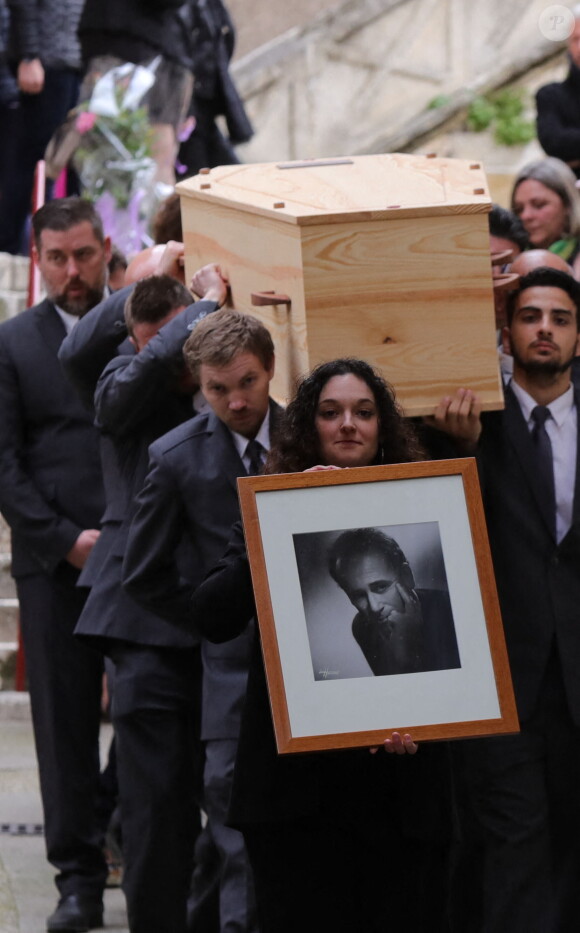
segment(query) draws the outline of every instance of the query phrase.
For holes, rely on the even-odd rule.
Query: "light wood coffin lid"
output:
[[[360,356],[379,368],[394,385],[399,400],[408,415],[430,414],[442,396],[466,385],[478,392],[485,410],[504,406],[496,345],[487,217],[491,204],[481,163],[401,154],[390,154],[287,163],[225,166],[207,170],[177,186],[182,199],[187,276],[207,262],[219,262],[231,281],[233,307],[259,317],[271,330],[278,356],[272,392],[283,403],[292,395],[295,380],[319,362],[343,355]],[[289,298],[291,303],[257,307],[253,295],[269,291]]]
[[[459,213],[487,213],[491,206],[485,174],[480,163],[464,160],[433,158],[403,154],[384,154],[284,163],[263,163],[218,167],[180,183],[176,189],[183,197],[194,197],[268,217],[275,217],[281,222],[300,225],[349,221],[386,220],[396,217],[441,215]]]

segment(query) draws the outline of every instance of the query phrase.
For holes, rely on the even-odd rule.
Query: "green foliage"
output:
[[[127,150],[133,158],[140,159],[146,157],[151,157],[151,139],[152,133],[146,108],[142,107],[134,110],[121,110],[117,116],[113,118],[101,117],[102,124],[107,124],[110,130]]]
[[[535,125],[523,116],[524,110],[524,102],[522,92],[511,88],[505,88],[497,92],[481,97],[474,98],[468,110],[467,121],[468,128],[476,133],[493,126],[495,140],[502,145],[518,145],[528,142],[535,137]]]
[[[515,117],[510,119],[497,119],[495,127],[494,138],[500,144],[511,146],[514,145],[525,144],[534,138],[536,134],[535,128],[533,123],[521,117]]]
[[[477,97],[472,102],[468,110],[467,121],[469,129],[475,132],[480,132],[486,129],[490,126],[496,115],[496,108],[486,97]]]
[[[141,107],[133,110],[122,109],[114,116],[97,116],[91,129],[81,135],[81,142],[74,155],[73,161],[90,199],[97,200],[106,190],[112,194],[118,207],[123,208],[128,206],[135,189],[135,183],[152,162],[151,147],[152,133],[146,108]],[[86,111],[86,105],[80,106],[79,111]]]
[[[445,106],[449,103],[451,99],[449,95],[441,94],[433,98],[427,105],[427,109],[437,109]]]
[[[490,96],[497,110],[498,117],[505,119],[520,117],[524,109],[524,105],[522,92],[509,88],[504,88]]]

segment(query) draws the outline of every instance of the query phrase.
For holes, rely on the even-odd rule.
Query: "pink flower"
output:
[[[77,117],[75,124],[77,130],[81,135],[91,130],[92,130],[97,120],[97,115],[89,111],[85,111],[80,113]]]
[[[186,142],[190,137],[196,125],[196,121],[193,116],[189,116],[178,127],[177,137],[179,142]]]

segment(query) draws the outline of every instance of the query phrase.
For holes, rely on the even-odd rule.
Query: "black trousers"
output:
[[[179,152],[179,161],[187,167],[187,176],[198,173],[201,168],[221,165],[238,164],[239,160],[231,143],[224,136],[215,122],[216,116],[215,108],[212,102],[194,96],[190,112],[195,117],[196,125],[194,130],[189,139],[182,143]]]
[[[210,831],[220,858],[219,887],[219,926],[221,933],[258,933],[252,874],[242,833],[227,825],[228,812],[237,747],[237,739],[216,739],[205,742],[204,799]]]
[[[462,812],[463,836],[455,861],[453,876],[453,928],[459,933],[576,933],[580,920],[580,730],[570,718],[558,660],[554,650],[550,660],[535,713],[522,727],[519,735],[476,740],[458,746],[458,780]]]
[[[16,580],[31,702],[31,706],[45,823],[45,835],[48,860],[58,869],[56,883],[61,895],[77,893],[93,897],[101,897],[107,872],[101,849],[102,835],[96,812],[96,803],[99,790],[99,736],[103,657],[72,636],[87,593],[75,586],[78,573],[63,564],[52,576],[32,575]]]
[[[123,887],[126,898],[131,933],[185,933],[187,901],[194,863],[194,846],[199,827],[199,799],[203,761],[198,739],[199,727],[201,665],[199,649],[169,648],[139,645],[121,641],[112,643],[109,653],[115,668],[113,689],[112,718],[115,731],[122,834],[125,865]]]
[[[46,147],[54,132],[65,119],[68,111],[77,104],[80,73],[70,69],[46,69],[44,87],[39,94],[20,94],[18,108],[11,113],[10,136],[3,139],[3,145],[6,149],[2,161],[2,172],[0,179],[0,250],[16,254],[27,251],[23,236],[26,218],[30,211],[34,172],[37,161],[43,158]]]

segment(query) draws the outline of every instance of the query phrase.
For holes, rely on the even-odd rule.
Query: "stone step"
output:
[[[16,661],[18,648],[18,601],[15,597],[11,598],[0,598],[0,692],[13,689],[15,684]]]
[[[0,722],[4,721],[25,720],[30,719],[30,701],[29,694],[25,691],[17,692],[12,689],[7,689],[0,692]]]
[[[16,686],[17,651],[15,649],[6,651],[0,650],[0,699],[5,691],[14,691]]]
[[[10,290],[0,290],[0,320],[6,320],[15,316],[27,308],[27,297],[26,293]]]
[[[15,598],[0,598],[0,643],[11,642],[17,642],[18,638],[18,600]]]
[[[11,557],[10,553],[4,553],[0,552],[0,598],[16,598],[16,593],[15,584],[10,572],[11,562]]]
[[[17,654],[16,650],[11,650],[4,652],[0,644],[0,698],[3,692],[8,691],[14,691],[16,684],[16,670]]]
[[[26,293],[28,288],[28,278],[30,261],[28,257],[17,256],[7,253],[0,253],[0,291],[14,291],[22,293]]]
[[[10,533],[9,527],[2,516],[0,514],[0,552],[5,553],[9,553],[11,548]]]

